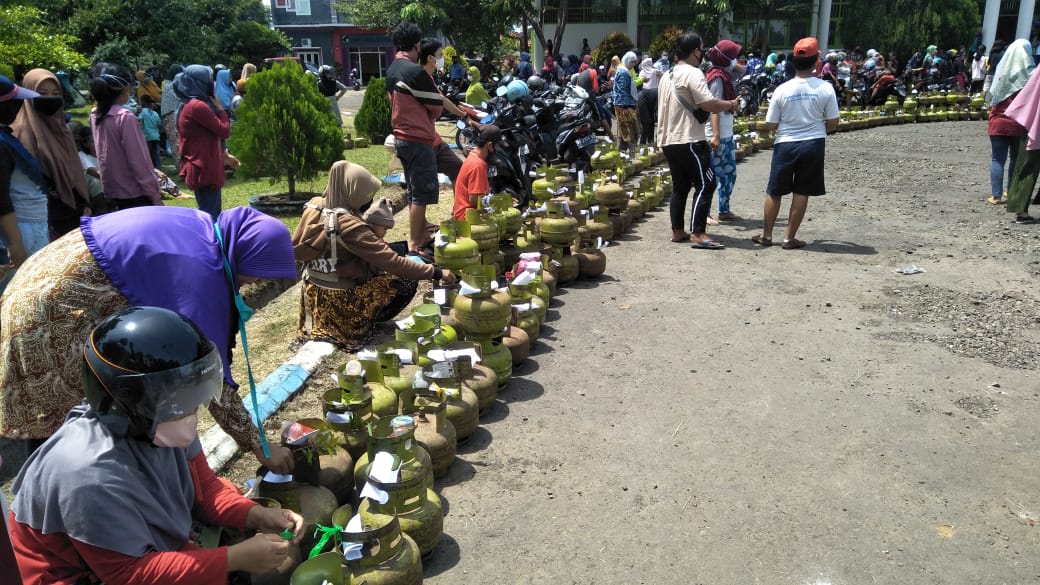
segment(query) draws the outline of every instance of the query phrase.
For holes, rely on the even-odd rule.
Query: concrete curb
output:
[[[304,344],[295,355],[280,366],[257,385],[257,396],[260,418],[265,420],[277,411],[283,403],[301,389],[323,359],[335,351],[335,346],[328,343],[311,341]],[[211,469],[221,470],[239,451],[237,443],[221,429],[216,424],[199,437]],[[251,400],[248,396],[242,400],[246,410],[252,414],[253,410]]]

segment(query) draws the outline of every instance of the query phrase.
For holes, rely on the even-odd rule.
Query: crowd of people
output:
[[[226,146],[234,113],[256,68],[246,65],[240,75],[198,64],[169,68],[160,87],[157,74],[103,62],[95,66],[89,90],[97,102],[87,125],[67,122],[58,77],[43,69],[31,70],[18,85],[0,76],[0,239],[6,291],[0,304],[0,434],[34,451],[13,485],[16,496],[5,522],[17,564],[0,556],[0,566],[19,570],[25,582],[138,583],[146,574],[158,582],[217,582],[238,571],[261,572],[279,565],[302,535],[299,514],[260,507],[217,478],[208,467],[197,436],[198,408],[207,407],[221,428],[271,472],[290,474],[295,466],[288,448],[270,444],[242,403],[230,366],[236,334],[253,313],[239,294],[240,286],[263,279],[302,279],[297,340],[324,340],[353,351],[368,341],[375,323],[391,319],[412,300],[423,279],[455,284],[457,275],[433,264],[436,226],[426,215],[440,197],[439,172],[453,184],[452,218],[463,219],[489,191],[488,158],[506,145],[499,128],[479,123],[439,91],[434,75],[445,68],[442,43],[404,21],[390,31],[397,53],[386,74],[394,149],[404,168],[409,227],[406,241],[385,241],[396,220],[390,201],[376,198],[382,181],[357,163],[338,161],[330,168],[325,192],[307,203],[294,233],[278,220],[248,208],[221,209],[225,167],[235,163]],[[762,231],[751,238],[755,246],[770,247],[783,196],[792,196],[782,249],[802,249],[808,244],[797,237],[810,198],[824,194],[825,138],[838,127],[839,103],[860,76],[874,78],[869,88],[900,76],[917,83],[950,78],[962,89],[985,92],[990,103],[992,204],[1005,204],[1020,224],[1036,222],[1027,212],[1040,168],[1040,89],[1033,46],[1027,41],[942,52],[932,45],[903,63],[873,50],[822,54],[816,38],[801,38],[790,53],[757,54],[728,39],[708,47],[696,32],[680,35],[673,50],[653,57],[633,50],[593,66],[587,39],[580,55],[548,56],[539,68],[525,52],[502,71],[516,76],[506,96],[527,81],[581,85],[593,96],[608,95],[613,108],[594,101],[608,131],[626,151],[648,143],[662,148],[674,182],[670,204],[671,241],[706,251],[727,247],[707,233],[710,225],[740,219],[729,207],[737,177],[733,134],[739,79],[764,74],[777,82],[761,127],[776,134],[765,192]],[[164,154],[173,156],[200,209],[163,207],[156,170]],[[474,147],[463,160],[444,143],[434,124],[445,110],[476,127]],[[480,81],[494,72],[453,58],[447,75],[468,85],[467,102],[491,99]],[[202,549],[192,527],[193,519],[235,528],[238,534],[219,549]],[[323,67],[314,80],[335,115],[345,86]],[[717,191],[718,215],[709,214]]]

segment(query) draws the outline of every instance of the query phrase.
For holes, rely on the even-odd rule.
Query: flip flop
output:
[[[790,240],[785,240],[782,245],[782,249],[787,250],[804,248],[807,245],[806,242],[796,239],[792,239]]]
[[[719,250],[725,249],[726,246],[723,244],[714,240],[708,240],[694,243],[689,247],[696,249]]]
[[[764,247],[768,247],[773,245],[771,238],[766,238],[760,235],[756,235],[751,238],[754,244]]]

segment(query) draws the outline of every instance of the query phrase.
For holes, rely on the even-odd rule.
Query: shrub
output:
[[[381,144],[392,131],[391,122],[391,109],[386,90],[386,82],[384,78],[371,78],[369,82],[361,105],[354,119],[354,127],[359,136],[366,136],[370,139],[372,144]]]
[[[287,178],[290,197],[295,196],[295,181],[312,179],[321,171],[325,171],[336,161],[342,159],[343,145],[341,128],[332,114],[329,100],[318,92],[316,85],[295,62],[285,62],[250,76],[248,92],[236,112],[237,119],[230,143],[230,149],[241,162],[241,172],[248,177],[267,176],[273,182],[282,178]]]
[[[634,43],[624,32],[615,32],[608,33],[593,51],[592,55],[593,63],[597,65],[606,61],[608,64],[612,57],[616,55],[620,58],[626,52],[634,48]]]
[[[676,49],[675,49],[678,38],[685,32],[679,27],[672,25],[662,30],[652,41],[649,46],[648,53],[654,60],[658,59],[663,51],[667,51],[670,57],[674,57]]]

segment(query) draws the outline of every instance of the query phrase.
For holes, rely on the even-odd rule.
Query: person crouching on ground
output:
[[[431,264],[424,264],[406,258],[407,248],[404,242],[386,243],[383,239],[389,226],[393,225],[392,215],[384,211],[390,206],[385,200],[373,205],[373,198],[381,182],[363,167],[348,161],[339,161],[332,166],[324,196],[309,200],[292,238],[297,262],[304,264],[298,341],[312,339],[330,342],[352,351],[365,343],[375,323],[391,319],[407,305],[416,293],[419,280],[442,279],[449,283],[454,282],[454,275]]]
[[[15,496],[7,521],[22,580],[26,584],[73,583],[103,583],[114,585],[149,583],[227,583],[229,573],[243,571],[260,573],[275,569],[287,558],[290,547],[304,537],[303,518],[292,510],[267,508],[240,495],[232,485],[218,478],[209,467],[197,434],[198,408],[220,395],[223,380],[220,352],[193,322],[176,312],[156,307],[133,307],[105,318],[88,336],[79,357],[86,400],[71,410],[58,431],[29,458],[12,486]],[[230,546],[202,548],[192,526],[195,522],[260,533]]]
[[[466,209],[477,207],[475,200],[490,193],[488,177],[488,160],[495,149],[504,144],[500,129],[496,125],[481,125],[472,149],[463,164],[454,187],[454,196],[453,217],[457,220],[464,220],[466,216]]]
[[[814,75],[820,52],[817,40],[811,37],[801,39],[794,47],[793,56],[796,72],[795,78],[779,86],[770,101],[764,127],[766,131],[777,131],[764,207],[763,233],[752,237],[753,242],[760,246],[771,246],[774,223],[778,215],[782,196],[793,192],[785,238],[782,247],[786,249],[804,248],[806,243],[795,237],[805,214],[809,197],[826,193],[824,182],[825,142],[827,134],[836,131],[839,114],[833,86]]]

